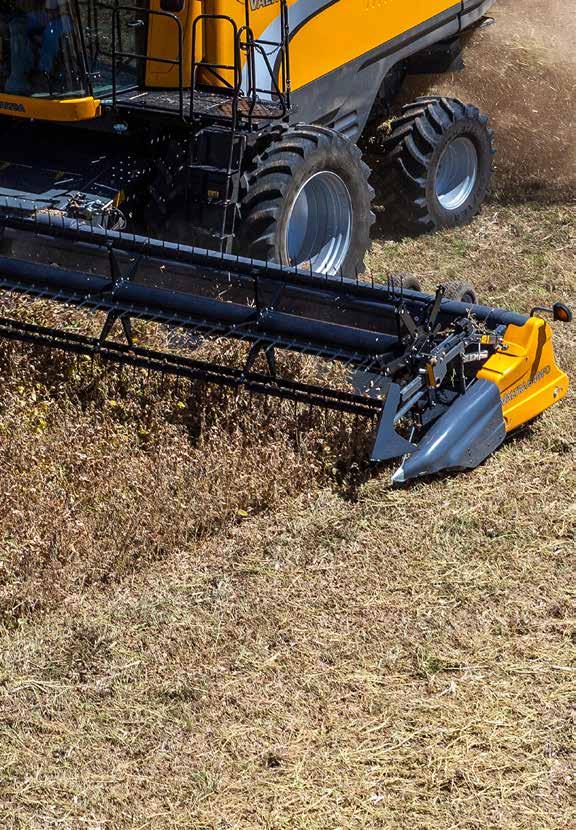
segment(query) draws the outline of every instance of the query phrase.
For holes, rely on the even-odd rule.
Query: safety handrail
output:
[[[179,114],[182,119],[184,118],[184,79],[183,66],[184,44],[184,33],[182,23],[178,17],[172,13],[129,5],[124,5],[117,2],[112,5],[104,3],[97,4],[101,7],[106,8],[112,11],[112,97],[113,107],[117,107],[117,58],[140,60],[146,64],[151,63],[159,63],[178,67]],[[128,52],[115,47],[120,33],[121,21],[120,12],[129,12],[141,15],[163,17],[173,21],[177,28],[178,36],[178,59],[166,58],[153,55]]]
[[[200,14],[194,20],[192,26],[192,61],[190,107],[190,118],[193,119],[195,114],[195,95],[198,84],[198,71],[202,69],[213,73],[233,95],[232,111],[234,126],[236,122],[238,98],[241,90],[242,78],[240,55],[238,43],[238,27],[234,19],[228,15],[216,14]],[[227,22],[232,28],[234,39],[234,64],[218,64],[196,58],[197,34],[198,26],[203,25],[205,20],[219,20]],[[234,73],[234,84],[232,84],[218,73],[221,71]]]
[[[279,106],[280,112],[277,118],[283,118],[287,115],[289,107],[289,90],[282,91],[275,76],[275,71],[271,65],[265,46],[275,46],[284,52],[284,47],[280,44],[271,41],[255,39],[250,28],[244,27],[239,31],[240,48],[245,50],[247,54],[248,80],[248,88],[246,96],[250,101],[248,116],[249,121],[251,121],[257,103],[259,93],[272,93],[274,103]],[[271,81],[271,89],[256,87],[256,77],[254,57],[255,52],[261,54]],[[280,59],[283,73],[285,79],[284,60]],[[246,41],[242,43],[242,35],[246,35]]]

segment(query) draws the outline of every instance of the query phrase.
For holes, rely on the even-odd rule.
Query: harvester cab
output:
[[[390,112],[407,72],[428,71],[458,53],[463,34],[481,23],[493,0],[433,0],[407,4],[402,0],[183,0],[109,0],[0,0],[0,116],[6,121],[0,142],[0,198],[21,210],[51,210],[117,229],[122,228],[286,264],[305,264],[320,273],[351,275],[362,269],[374,219],[369,169],[357,144],[361,137],[370,150],[366,157],[386,181],[385,214],[389,222],[419,232],[467,222],[480,210],[492,173],[492,134],[478,109],[449,98],[424,98],[405,108],[391,130],[373,131],[374,125]]]
[[[38,324],[26,316],[0,318],[0,336],[36,347],[51,347],[117,364],[157,370],[186,379],[322,407],[376,422],[373,460],[401,459],[393,480],[403,481],[440,471],[475,468],[516,429],[563,398],[568,379],[554,361],[551,326],[543,319],[479,305],[473,288],[464,284],[442,286],[430,297],[412,279],[359,279],[374,219],[370,173],[358,141],[383,184],[382,205],[386,222],[416,233],[461,225],[478,214],[490,183],[494,150],[488,120],[477,108],[453,98],[425,96],[389,119],[406,74],[449,68],[458,57],[464,34],[483,22],[491,0],[223,0],[0,0],[0,238],[4,241],[0,264],[0,290],[6,293],[5,315],[14,294],[60,303],[104,317],[99,334]],[[132,320],[185,328],[190,349],[155,351],[135,343]],[[289,373],[281,355],[289,351],[345,366],[332,384],[323,368],[303,382]],[[237,344],[233,366],[214,361],[209,347],[215,338]]]

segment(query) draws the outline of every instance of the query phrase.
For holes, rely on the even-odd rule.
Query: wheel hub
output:
[[[479,163],[478,152],[473,141],[466,137],[461,136],[450,142],[445,149],[440,159],[436,175],[435,189],[438,200],[443,208],[448,211],[456,211],[464,205],[476,187]]]
[[[351,197],[345,182],[336,174],[330,171],[322,171],[312,176],[302,185],[293,202],[286,222],[285,247],[288,263],[296,265],[309,265],[314,272],[332,275],[338,273],[344,263],[350,246],[353,214]]]

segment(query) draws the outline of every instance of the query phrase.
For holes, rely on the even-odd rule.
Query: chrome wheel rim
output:
[[[345,183],[336,173],[324,171],[313,175],[300,188],[293,202],[288,215],[284,243],[286,259],[289,264],[309,267],[315,272],[332,275],[338,273],[346,258],[350,246],[353,214],[351,196]]]
[[[459,137],[450,142],[443,152],[439,162],[436,177],[436,195],[441,206],[448,211],[456,211],[466,203],[476,186],[478,178],[478,168],[479,164],[478,153],[475,145],[469,138]]]

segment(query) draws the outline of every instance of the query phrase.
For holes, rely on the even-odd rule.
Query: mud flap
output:
[[[406,457],[393,477],[394,483],[400,483],[419,477],[445,471],[452,471],[475,468],[503,443],[506,433],[500,394],[497,386],[490,381],[482,379],[474,382],[465,394],[454,402],[446,413],[434,424],[421,441],[416,451]]]

